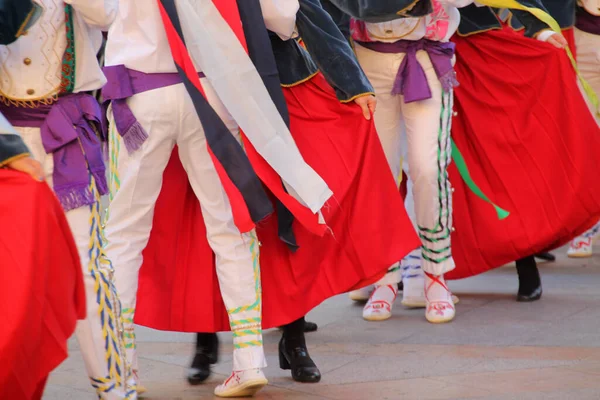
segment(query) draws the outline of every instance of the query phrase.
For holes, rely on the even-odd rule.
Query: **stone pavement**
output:
[[[271,383],[256,399],[310,400],[325,399],[358,400],[400,399],[405,400],[446,399],[527,400],[575,400],[600,399],[600,255],[588,260],[569,260],[560,249],[556,264],[541,264],[544,294],[540,303],[520,304],[513,300],[518,286],[514,267],[505,267],[478,277],[450,283],[461,299],[456,320],[450,324],[432,325],[425,321],[422,310],[404,310],[398,301],[393,319],[380,323],[366,322],[361,319],[361,306],[354,304],[344,295],[331,299],[313,311],[309,319],[319,323],[319,331],[309,335],[310,351],[324,375],[321,384],[311,385],[294,383],[287,372],[279,370],[277,358],[278,331],[265,332],[265,340],[269,366],[266,372]],[[231,372],[231,348],[229,335],[222,335],[222,359],[213,376],[204,386],[189,387],[184,378],[193,348],[194,335],[158,332],[140,328],[138,332],[141,376],[148,389],[146,399],[159,400],[211,399],[213,388]],[[83,400],[96,398],[88,385],[83,362],[74,341],[70,357],[51,377],[43,400]]]

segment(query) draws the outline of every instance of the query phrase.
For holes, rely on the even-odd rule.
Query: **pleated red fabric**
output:
[[[0,280],[3,284],[3,289],[0,293],[0,302],[3,306],[0,312],[0,358],[2,365],[0,369],[0,399],[27,400],[40,398],[46,376],[67,357],[67,341],[74,331],[77,320],[85,318],[85,295],[80,260],[63,210],[51,189],[44,183],[39,183],[22,173],[0,169],[0,267]]]
[[[465,158],[475,181],[492,200],[512,214],[501,222],[491,207],[474,196],[461,180],[455,167],[450,167],[450,177],[454,188],[454,218],[456,231],[453,236],[453,253],[458,267],[447,275],[451,280],[475,275],[523,257],[561,246],[593,225],[600,216],[600,181],[596,178],[600,167],[600,131],[578,87],[573,68],[564,51],[532,39],[528,39],[508,27],[466,37],[455,36],[457,62],[455,67],[460,85],[455,92],[455,117],[453,121],[453,137]]]
[[[323,237],[312,233],[298,223],[294,223],[294,230],[300,249],[293,254],[277,236],[277,218],[273,216],[256,226],[261,245],[261,274],[263,293],[263,328],[275,327],[296,320],[329,297],[375,282],[385,273],[388,267],[419,246],[420,242],[405,211],[402,200],[386,161],[372,121],[365,120],[358,106],[341,104],[323,77],[319,74],[307,82],[284,90],[291,119],[291,132],[303,156],[332,189],[334,196],[323,208],[329,232]],[[156,207],[151,239],[144,253],[144,263],[141,270],[135,321],[139,324],[162,330],[193,332],[209,332],[229,329],[228,319],[221,297],[214,265],[214,256],[208,245],[200,208],[176,155],[174,155],[164,175],[163,188]]]

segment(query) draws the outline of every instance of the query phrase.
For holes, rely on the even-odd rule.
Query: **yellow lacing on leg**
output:
[[[241,337],[254,335],[258,337],[257,340],[251,340],[240,343],[234,343],[234,348],[237,349],[252,347],[262,346],[262,341],[261,316],[260,318],[262,299],[262,293],[260,277],[259,243],[255,231],[248,234],[250,238],[249,246],[252,256],[253,270],[253,274],[255,285],[255,300],[252,304],[227,310],[230,318],[237,314],[249,311],[255,311],[259,313],[258,317],[234,320],[230,319],[230,325],[233,332],[234,340]]]
[[[125,326],[124,338],[125,340],[125,349],[135,349],[137,348],[135,332],[133,328],[134,320],[134,308],[124,308],[122,311],[123,319]]]
[[[109,191],[109,204],[113,200],[115,195],[120,188],[120,181],[118,171],[118,159],[120,152],[120,142],[118,139],[115,125],[114,123],[110,125],[109,136],[109,175],[108,179]],[[109,217],[109,207],[105,211],[103,229]],[[106,242],[106,237],[102,237],[105,244]]]
[[[96,301],[98,305],[98,314],[100,319],[105,348],[105,359],[108,373],[106,377],[99,378],[95,377],[90,378],[93,386],[94,386],[100,399],[103,394],[118,388],[123,388],[125,392],[125,399],[135,398],[136,392],[135,387],[128,386],[128,381],[131,376],[131,369],[127,362],[125,354],[123,322],[121,312],[121,306],[113,282],[114,268],[103,252],[102,234],[100,224],[101,220],[100,211],[100,196],[94,178],[90,174],[90,190],[95,196],[95,203],[91,205],[89,257],[88,271],[94,280],[94,290]]]
[[[249,305],[239,307],[234,309],[230,309],[227,311],[229,315],[237,314],[246,311],[261,311],[261,287],[260,278],[259,245],[255,232],[249,233],[250,239],[250,245],[249,245],[252,257],[253,267],[254,280],[255,284],[255,302]]]

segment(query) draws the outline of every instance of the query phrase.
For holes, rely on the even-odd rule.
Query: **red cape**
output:
[[[600,218],[600,182],[597,177],[600,166],[600,131],[578,87],[573,69],[564,51],[522,36],[508,28],[465,37],[455,36],[457,62],[455,67],[460,85],[455,92],[455,110],[457,114],[453,121],[453,138],[463,154],[475,181],[492,200],[512,214],[507,219],[499,221],[494,210],[467,189],[454,166],[450,167],[450,178],[454,187],[454,218],[456,231],[453,237],[453,251],[457,268],[446,276],[452,280],[475,275],[523,257],[561,246],[593,225]]]
[[[3,288],[0,292],[0,304],[6,305],[0,310],[0,359],[2,363],[0,370],[0,398],[13,400],[32,399],[39,385],[67,356],[67,341],[74,331],[77,320],[85,318],[85,297],[80,260],[63,210],[49,187],[44,183],[36,182],[25,174],[7,170],[0,170],[0,189],[3,194],[0,198],[0,257],[2,264],[0,279],[3,283]]]
[[[277,216],[270,217],[256,228],[261,244],[261,273],[263,292],[263,328],[284,325],[302,316],[327,298],[372,283],[380,278],[391,264],[401,259],[420,243],[404,208],[401,197],[392,177],[372,121],[365,120],[358,106],[341,104],[322,76],[318,75],[303,84],[284,90],[291,119],[291,132],[306,161],[322,176],[335,194],[323,209],[330,232],[323,237],[313,234],[296,221],[294,229],[300,249],[293,255],[277,236]],[[175,153],[165,172],[162,191],[156,206],[153,227],[140,275],[135,322],[155,329],[192,332],[206,332],[230,329],[228,319],[221,297],[215,270],[213,254],[207,243],[205,229],[198,203]]]

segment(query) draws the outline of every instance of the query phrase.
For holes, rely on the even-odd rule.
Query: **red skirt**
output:
[[[358,106],[341,104],[322,76],[318,75],[305,83],[284,90],[291,118],[291,131],[304,158],[323,178],[335,194],[323,210],[330,232],[323,237],[312,234],[299,224],[294,223],[294,231],[300,248],[292,254],[277,236],[277,217],[273,215],[257,226],[257,233],[261,243],[261,274],[263,293],[263,328],[280,326],[300,318],[327,298],[374,282],[383,276],[390,265],[401,259],[420,244],[408,217],[386,161],[372,121],[365,120]],[[156,206],[150,241],[144,253],[144,263],[140,273],[135,322],[155,329],[190,332],[207,332],[229,330],[229,322],[219,289],[212,252],[206,240],[206,232],[199,206],[176,154],[174,154],[165,172],[162,191]]]
[[[509,28],[463,37],[455,36],[457,62],[455,67],[460,85],[455,92],[455,110],[457,114],[453,121],[453,138],[464,156],[475,181],[492,200],[512,214],[504,220],[498,220],[495,211],[466,188],[453,165],[450,169],[450,178],[454,186],[454,218],[456,231],[453,237],[453,251],[458,268],[447,275],[449,279],[465,278],[542,251],[553,249],[564,244],[593,225],[600,216],[600,183],[597,174],[600,169],[600,131],[578,87],[573,69],[564,51],[522,36]]]
[[[85,294],[79,257],[62,208],[47,184],[36,182],[25,174],[7,170],[0,170],[0,189],[3,194],[0,198],[0,281],[4,283],[0,294],[0,304],[4,305],[0,311],[0,358],[2,365],[0,369],[0,398],[15,400],[39,398],[37,391],[51,371],[67,357],[67,341],[73,333],[78,319],[85,318]]]

